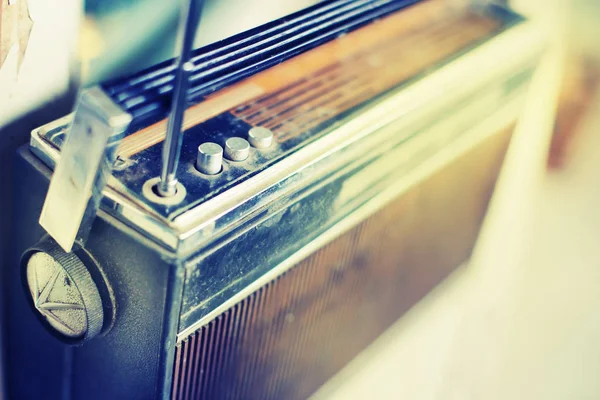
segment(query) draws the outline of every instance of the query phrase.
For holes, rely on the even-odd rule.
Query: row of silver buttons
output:
[[[271,130],[261,127],[254,127],[249,130],[247,140],[239,137],[233,137],[226,140],[224,150],[219,144],[212,142],[205,142],[198,146],[197,157],[195,167],[199,172],[209,175],[214,175],[219,173],[222,168],[223,155],[229,160],[238,162],[246,160],[249,156],[250,146],[260,149],[267,149],[272,145],[273,139],[273,134]]]

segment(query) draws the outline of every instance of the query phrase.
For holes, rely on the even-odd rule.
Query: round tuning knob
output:
[[[74,252],[65,253],[56,242],[47,236],[40,243],[26,251],[22,258],[23,279],[30,302],[42,323],[57,337],[67,343],[76,344],[86,341],[97,335],[102,331],[105,320],[105,309],[98,286],[90,273],[90,267],[97,268],[91,257],[84,257],[86,263]]]

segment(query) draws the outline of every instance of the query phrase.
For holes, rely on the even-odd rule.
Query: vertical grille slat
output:
[[[208,385],[211,375],[213,369],[212,364],[212,360],[215,349],[214,344],[216,337],[215,333],[218,320],[215,320],[215,323],[208,325],[207,338],[205,338],[208,344],[205,361],[205,367],[202,372],[201,388],[202,390],[200,398],[206,398],[207,394],[207,389],[211,387]]]
[[[214,336],[215,342],[211,346],[213,350],[212,352],[212,356],[210,360],[212,367],[211,372],[207,377],[207,382],[206,386],[210,388],[214,387],[215,378],[219,371],[220,355],[222,350],[223,332],[223,326],[225,321],[230,319],[228,315],[220,315],[217,319]],[[208,395],[209,399],[212,395],[209,391]]]
[[[254,362],[255,368],[250,368],[250,372],[246,378],[246,386],[250,386],[258,376],[260,376],[263,371],[265,363],[264,360],[267,360],[266,352],[272,344],[270,340],[273,334],[276,329],[269,329],[261,334],[258,346],[255,349]],[[259,305],[260,309],[264,309],[264,304],[270,304],[271,299],[274,291],[271,284],[267,284],[263,289],[263,302]],[[261,324],[264,324],[264,319],[261,315]]]
[[[245,305],[248,303],[244,303],[241,307],[235,307],[233,312],[235,321],[234,322],[234,328],[229,345],[228,353],[227,358],[223,361],[225,361],[222,378],[222,381],[230,380],[234,373],[234,365],[236,365],[234,358],[236,354],[234,350],[237,348],[240,335],[240,333],[243,329],[244,325],[241,321],[245,311]]]
[[[239,360],[244,359],[249,359],[251,355],[247,352],[252,350],[252,346],[247,346],[247,338],[244,334],[247,330],[247,326],[253,326],[254,314],[257,308],[253,306],[258,303],[257,298],[259,298],[262,292],[262,288],[254,295],[250,296],[248,304],[245,308],[244,319],[244,323],[241,330],[240,345],[240,350],[232,362],[236,369],[231,373],[230,378],[237,380],[238,377],[244,377],[245,369],[249,367],[249,363],[239,363]],[[234,385],[233,390],[229,398],[238,399],[244,393],[239,391],[246,389],[241,385]],[[240,379],[239,382],[244,381]],[[229,388],[225,389],[229,391]]]
[[[218,382],[223,378],[224,370],[227,364],[227,354],[231,346],[231,336],[230,334],[232,327],[235,322],[236,316],[234,312],[233,315],[224,315],[223,328],[221,335],[220,333],[219,354],[216,363],[215,368],[216,372],[214,375],[213,388],[214,386],[214,381]],[[212,392],[210,396],[214,395]]]
[[[188,365],[188,360],[193,360],[193,356],[190,352],[191,343],[194,341],[189,339],[184,343],[183,359],[182,364],[182,368],[184,372],[181,375],[180,391],[182,394],[183,398],[185,398],[185,394],[189,385],[190,373],[191,373],[190,369]]]
[[[189,400],[194,398],[194,394],[196,390],[197,381],[198,375],[198,370],[200,358],[198,355],[200,351],[200,347],[201,343],[199,343],[198,339],[198,335],[194,335],[189,339],[194,341],[195,345],[194,353],[194,358],[193,367],[191,368],[192,374],[192,379],[190,384],[189,391],[186,393],[185,400]]]
[[[181,399],[180,395],[178,391],[179,387],[178,382],[180,375],[181,361],[180,363],[181,357],[181,347],[179,347],[177,353],[176,351],[175,365],[175,369],[173,377],[172,390],[172,398],[177,399]]]
[[[206,334],[204,338],[203,338],[207,346],[203,354],[203,358],[202,363],[203,367],[201,371],[201,377],[199,389],[200,389],[200,394],[198,398],[201,399],[206,398],[206,391],[208,388],[207,382],[209,375],[211,371],[210,361],[212,354],[214,350],[213,344],[215,336],[214,335],[214,323],[206,326]]]

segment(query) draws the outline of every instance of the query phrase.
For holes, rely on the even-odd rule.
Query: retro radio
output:
[[[180,58],[82,91],[74,113],[32,131],[30,144],[19,149],[16,171],[15,252],[22,258],[6,273],[6,354],[7,392],[10,399],[306,399],[469,256],[530,78],[543,47],[543,34],[531,23],[499,5],[438,0],[327,0],[275,21],[192,51],[190,36],[200,16],[196,1],[185,10]]]

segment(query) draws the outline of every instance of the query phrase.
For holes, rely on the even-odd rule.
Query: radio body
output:
[[[418,2],[383,1],[362,9],[352,1],[322,3],[294,15],[199,50],[193,60],[199,72],[184,123],[185,131],[176,200],[161,198],[155,189],[173,72],[169,62],[87,91],[76,113],[32,131],[31,143],[19,150],[16,169],[15,256],[22,258],[7,272],[6,353],[9,399],[306,398],[341,368],[470,255],[530,78],[544,45],[542,30],[507,10],[493,6],[478,8],[435,0]],[[70,156],[72,182],[86,175],[89,162],[63,152],[69,126],[91,121],[88,141],[96,129],[111,129],[125,139],[108,147],[115,161],[103,192],[90,195],[101,201],[97,216],[68,252],[61,238],[48,236],[38,220],[48,206],[47,192],[55,167]],[[67,225],[78,211],[73,198],[60,198],[60,211],[46,217],[45,224]]]

